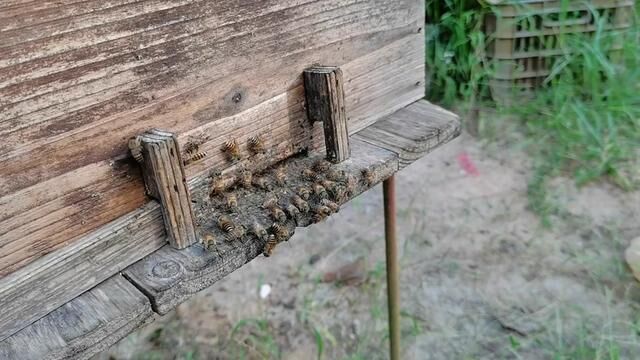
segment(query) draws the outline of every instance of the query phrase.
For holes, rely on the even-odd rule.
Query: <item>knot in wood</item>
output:
[[[177,262],[173,260],[165,260],[167,261],[162,261],[153,266],[152,270],[152,274],[157,277],[162,278],[170,278],[174,277],[178,275],[182,272],[182,266]]]

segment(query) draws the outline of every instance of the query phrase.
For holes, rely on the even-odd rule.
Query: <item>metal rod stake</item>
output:
[[[395,179],[393,175],[383,182],[383,189],[385,228],[386,260],[387,284],[388,308],[390,343],[390,360],[400,360],[400,318],[399,295],[399,270],[397,250],[396,229]]]

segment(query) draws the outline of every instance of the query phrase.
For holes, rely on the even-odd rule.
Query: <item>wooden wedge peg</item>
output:
[[[303,74],[306,100],[307,113],[309,120],[313,122],[318,121],[323,122],[327,160],[336,163],[342,162],[350,156],[348,131],[343,86],[343,77],[340,68],[332,66],[317,66],[305,70]]]
[[[189,191],[187,185],[179,147],[176,138],[172,133],[156,129],[152,129],[138,137],[141,147],[143,159],[141,163],[143,167],[145,186],[149,195],[161,202],[165,227],[170,244],[174,247],[180,249],[185,248],[197,242],[196,232]]]

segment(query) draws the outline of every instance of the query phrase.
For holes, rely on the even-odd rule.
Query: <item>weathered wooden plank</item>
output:
[[[0,277],[14,271],[32,261],[68,244],[81,236],[110,222],[125,214],[138,208],[146,201],[138,168],[130,165],[128,161],[113,161],[93,164],[14,193],[0,199]]]
[[[3,307],[0,313],[0,340],[4,339],[30,324],[121,270],[128,265],[166,244],[160,206],[154,201],[141,208],[104,226],[97,231],[6,276],[0,279],[0,303]]]
[[[86,233],[144,204],[143,190],[136,164],[118,159],[91,164],[0,198],[0,275],[8,273],[56,249]],[[224,141],[234,137],[242,145],[241,164],[250,154],[245,148],[249,138],[258,135],[263,137],[268,149],[264,156],[265,167],[274,162],[279,161],[306,148],[324,146],[322,127],[314,129],[308,125],[304,108],[304,93],[300,74],[296,76],[291,89],[240,113],[218,119],[179,135],[179,141],[184,145],[194,136],[205,135],[210,138],[199,149],[208,154],[203,160],[186,165],[185,169],[189,182],[197,182],[199,177],[206,177],[211,169],[222,170],[230,166],[220,149]],[[412,34],[348,63],[343,66],[350,132],[354,132],[382,116],[423,96],[423,86],[419,83],[423,77],[423,42],[420,34]],[[166,114],[156,114],[157,123],[173,122],[182,114],[173,112],[177,108],[185,109],[195,117],[203,116],[197,122],[208,121],[208,116],[214,117],[217,110],[210,114],[212,107],[219,106],[203,96],[188,103],[171,103]],[[88,150],[82,141],[44,150],[53,155],[60,151],[69,151],[78,153],[70,158],[84,158],[103,137],[121,132],[120,128],[108,129],[100,126],[93,130],[101,135],[90,139],[93,144]],[[30,165],[19,161],[47,163],[43,156],[36,158],[18,158],[6,165],[21,171],[24,164],[27,173]],[[247,101],[248,92],[230,92],[223,101],[233,104],[232,95],[241,94],[242,101]],[[10,181],[16,174],[10,169],[4,167],[0,181]],[[134,116],[124,126],[136,126],[139,117]],[[33,176],[47,178],[41,172],[47,169],[33,170]],[[121,146],[126,149],[126,131],[122,131]],[[66,161],[66,157],[53,161],[54,165]],[[263,91],[271,91],[264,85]]]
[[[407,17],[416,7],[416,1],[378,0],[366,3],[351,0],[313,1],[305,3],[270,1],[248,3],[249,9],[228,0],[217,2],[199,2],[166,10],[150,11],[154,7],[165,7],[164,2],[150,2],[149,9],[136,2],[134,12],[152,11],[141,18],[125,18],[118,28],[126,33],[127,43],[121,45],[124,54],[111,58],[114,49],[106,47],[115,30],[96,25],[89,30],[101,32],[96,35],[82,29],[54,36],[44,37],[42,41],[54,43],[55,52],[43,57],[46,44],[39,44],[30,50],[16,44],[16,55],[4,50],[8,60],[19,61],[25,52],[35,57],[0,70],[9,82],[21,78],[13,66],[25,66],[21,73],[30,74],[49,65],[54,66],[36,78],[3,87],[0,92],[3,102],[0,123],[7,128],[0,131],[5,136],[0,148],[2,166],[20,162],[20,168],[7,167],[8,174],[15,175],[0,182],[0,194],[32,184],[34,180],[27,174],[38,170],[45,179],[86,164],[123,154],[122,136],[129,137],[150,127],[162,127],[178,133],[215,119],[237,113],[284,92],[298,79],[303,68],[315,61],[332,59],[340,65],[369,53],[411,33],[418,23],[418,15]],[[58,160],[54,163],[40,161],[30,152],[47,151]],[[70,44],[67,37],[70,33],[79,36],[77,45]],[[113,17],[119,19],[128,6],[119,7]],[[97,62],[77,66],[78,57]],[[147,39],[145,26],[149,26],[155,35]],[[94,142],[96,130],[103,136],[100,142]],[[192,16],[209,15],[206,19],[190,20]],[[54,53],[63,57],[57,62],[50,58]],[[75,23],[63,28],[73,30]]]
[[[423,100],[414,103],[400,110],[380,121],[360,131],[355,138],[383,148],[398,154],[401,169],[440,146],[457,137],[461,131],[461,126],[459,118],[456,114]]]
[[[271,223],[269,210],[255,204],[263,202],[269,191],[253,191],[257,199],[247,199],[248,194],[243,193],[238,195],[238,209],[224,214],[215,199],[207,202],[208,192],[206,188],[194,190],[193,198],[208,203],[194,206],[194,212],[199,221],[199,231],[203,240],[217,238],[215,246],[209,242],[207,251],[203,245],[196,245],[183,250],[178,250],[166,246],[126,269],[123,274],[139,288],[149,296],[155,311],[164,314],[196,292],[210,285],[264,252],[265,241],[257,238],[252,232],[252,222],[257,221],[267,228]],[[332,166],[331,171],[344,171],[346,176],[350,175],[356,180],[350,193],[344,199],[333,199],[340,203],[344,203],[397,171],[397,155],[357,140],[352,140],[352,156],[343,162]],[[247,228],[247,232],[235,240],[225,241],[226,233],[218,227],[216,219],[212,214],[229,216],[236,226],[240,226],[241,221]],[[313,195],[308,202],[312,210],[307,214],[301,214],[297,226],[306,226],[313,222],[312,215],[320,200]],[[313,159],[298,158],[286,160],[288,170],[294,172],[303,164],[313,163],[323,156],[317,156]],[[282,187],[274,187],[273,194],[284,194],[297,184],[293,181]],[[285,225],[287,232],[286,239],[291,236],[296,225],[289,220]],[[282,195],[281,200],[288,201],[289,195]],[[368,175],[363,178],[363,171]]]
[[[179,249],[185,248],[197,242],[191,206],[191,198],[184,173],[182,156],[175,135],[154,128],[136,138],[139,139],[143,158],[142,164],[145,172],[145,185],[150,194],[161,203],[165,228],[170,245]]]
[[[347,119],[345,106],[342,71],[337,67],[328,67],[312,67],[304,71],[304,81],[307,116],[311,122],[319,121],[323,123],[324,131],[325,147],[327,155],[327,160],[336,163],[346,160],[349,156],[349,135],[347,125]]]
[[[96,353],[107,348],[138,327],[147,323],[154,318],[148,298],[120,275],[115,275],[97,286],[58,308],[42,318],[8,338],[0,342],[0,358],[7,359],[41,360],[50,359],[87,359]]]

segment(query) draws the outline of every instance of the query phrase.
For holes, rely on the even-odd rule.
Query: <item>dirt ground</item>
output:
[[[640,357],[640,289],[623,260],[623,251],[631,239],[640,236],[640,192],[628,193],[603,183],[576,188],[573,181],[562,177],[551,182],[550,193],[561,210],[550,228],[543,228],[538,217],[527,209],[527,183],[530,178],[530,160],[515,147],[489,145],[465,135],[405,169],[397,177],[399,235],[401,240],[401,288],[403,359],[631,359]],[[274,358],[291,359],[387,359],[386,291],[385,286],[383,224],[381,186],[357,198],[324,223],[298,230],[292,240],[278,247],[273,258],[260,257],[127,339],[95,358],[102,359],[186,359]]]

